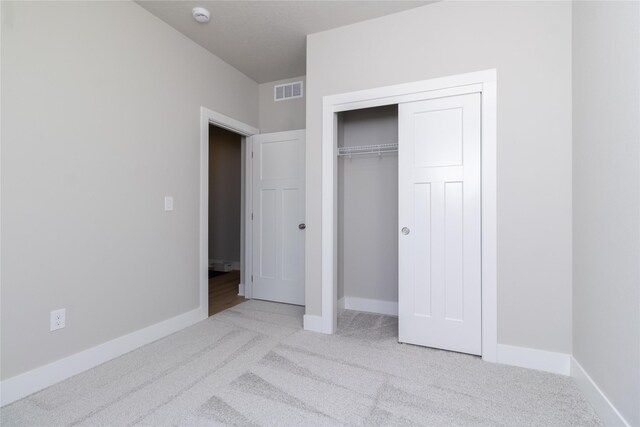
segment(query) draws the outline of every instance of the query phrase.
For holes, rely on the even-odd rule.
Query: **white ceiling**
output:
[[[198,1],[176,0],[171,1],[137,0],[138,4],[257,82],[261,83],[299,76],[306,74],[306,35],[386,15],[426,4],[431,1],[270,1]],[[210,23],[200,24],[193,19],[191,9],[197,6],[206,7],[211,13]]]

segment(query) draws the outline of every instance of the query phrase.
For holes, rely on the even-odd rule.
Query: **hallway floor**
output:
[[[221,274],[214,277],[209,277],[209,287],[208,291],[209,299],[209,316],[220,312],[243,302],[247,300],[243,297],[238,295],[238,286],[240,283],[240,271],[235,270],[230,272]]]

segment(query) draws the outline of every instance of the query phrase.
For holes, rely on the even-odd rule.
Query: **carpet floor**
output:
[[[420,425],[443,426],[601,426],[601,421],[579,392],[571,378],[509,366],[487,363],[476,357],[397,343],[397,318],[347,311],[340,315],[338,333],[331,336],[302,330],[302,307],[251,300],[215,315],[193,326],[113,360],[1,409],[0,422],[3,426],[201,426],[218,425],[339,426],[348,425],[371,426]]]

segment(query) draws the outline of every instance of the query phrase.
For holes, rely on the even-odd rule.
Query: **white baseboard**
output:
[[[0,406],[6,405],[43,389],[115,358],[194,324],[204,319],[202,310],[198,308],[188,312],[155,324],[88,349],[0,382]]]
[[[241,282],[238,286],[238,296],[245,296],[245,285],[242,283]]]
[[[304,330],[323,333],[322,326],[322,316],[310,315],[305,314],[303,317],[303,326]]]
[[[630,425],[618,411],[615,407],[584,369],[572,355],[571,360],[571,374],[580,390],[585,396],[587,400],[594,408],[603,421],[608,426],[624,426],[629,427]]]
[[[398,302],[378,300],[363,298],[345,296],[338,301],[338,306],[340,309],[342,303],[342,309],[344,309],[381,314],[393,316],[398,316]]]
[[[241,268],[240,262],[238,261],[221,260],[217,259],[209,259],[208,262],[209,262],[209,266],[210,268],[214,266],[215,265],[221,266],[225,263],[231,262],[232,266],[232,270],[240,270]],[[220,270],[218,271],[222,271],[224,270]]]
[[[567,354],[515,346],[501,344],[497,344],[497,363],[499,363],[544,371],[568,376],[570,373],[570,361],[571,355]]]
[[[559,353],[502,344],[498,344],[497,349],[497,362],[500,363],[549,372],[568,376],[570,373],[570,360],[571,356],[569,354]],[[338,310],[351,310],[398,316],[398,303],[396,302],[345,296],[338,301]]]

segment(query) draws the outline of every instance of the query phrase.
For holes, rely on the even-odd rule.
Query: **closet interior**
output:
[[[338,197],[338,306],[342,309],[397,315],[398,293],[398,105],[392,105],[338,113],[338,168],[337,175]]]

